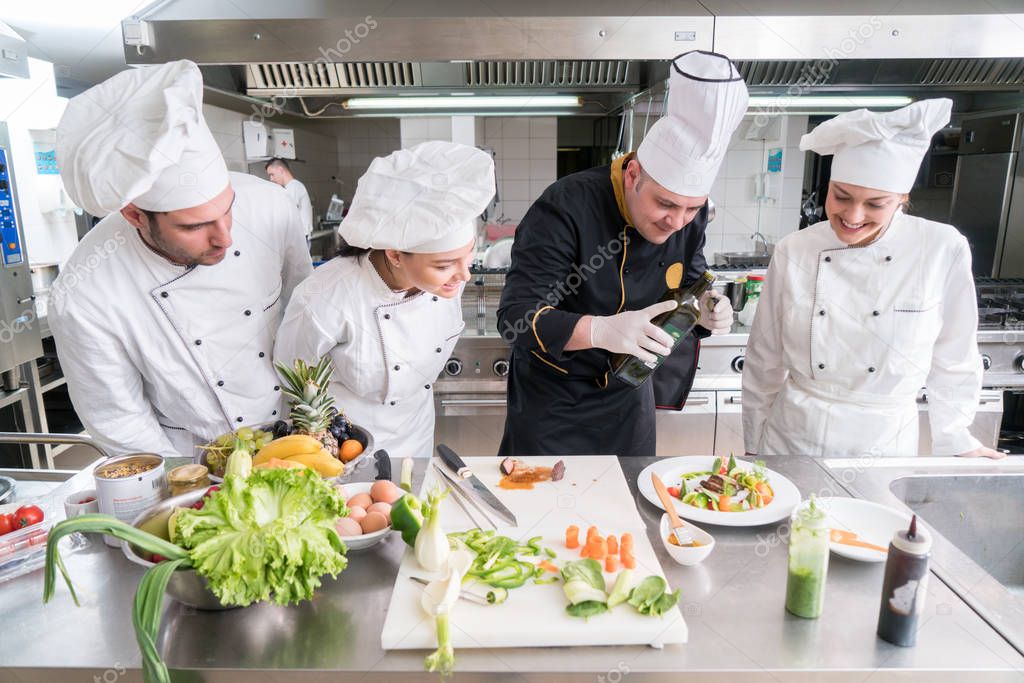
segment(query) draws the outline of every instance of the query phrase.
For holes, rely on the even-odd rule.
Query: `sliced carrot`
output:
[[[619,563],[617,555],[612,554],[608,554],[605,560],[605,566],[604,568],[605,572],[612,573],[617,572]]]
[[[632,554],[632,551],[634,547],[634,543],[632,534],[628,532],[621,534],[619,543],[621,551],[619,552]]]
[[[594,559],[600,561],[605,559],[608,554],[606,539],[600,536],[596,536],[593,545],[593,550],[591,556]]]
[[[619,553],[618,542],[615,535],[609,535],[606,540],[607,544],[607,551],[609,555],[616,555]]]
[[[543,560],[538,564],[541,568],[549,572],[555,573],[559,573],[560,569],[555,565],[547,560]]]
[[[730,496],[724,495],[720,495],[718,501],[718,510],[724,512],[730,511],[731,500]]]
[[[621,549],[620,555],[623,567],[627,569],[636,569],[636,561],[634,557],[631,552],[624,549]]]
[[[587,543],[590,543],[594,537],[600,535],[596,526],[590,526],[587,531],[586,538]]]
[[[574,549],[579,547],[579,527],[571,524],[566,530],[565,543],[566,547],[570,549]]]

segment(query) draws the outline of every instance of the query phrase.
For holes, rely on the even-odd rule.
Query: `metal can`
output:
[[[167,496],[167,482],[165,462],[163,457],[153,454],[131,454],[109,458],[94,468],[95,489],[100,513],[111,515],[128,524],[141,512],[151,507]],[[104,540],[109,546],[120,546],[120,541],[110,536],[105,536]]]

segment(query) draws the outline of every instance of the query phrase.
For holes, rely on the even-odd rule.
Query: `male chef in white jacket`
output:
[[[280,386],[271,362],[274,337],[291,290],[313,271],[298,219],[283,189],[250,175],[229,172],[202,114],[202,77],[194,62],[182,61],[125,71],[71,99],[58,127],[56,148],[65,187],[76,204],[104,219],[83,238],[52,287],[49,320],[75,409],[89,433],[110,453],[147,452],[168,456],[193,455],[195,445],[238,427],[277,419],[282,410]]]

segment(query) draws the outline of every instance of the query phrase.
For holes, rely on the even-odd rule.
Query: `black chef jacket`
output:
[[[623,169],[631,154],[610,165],[571,174],[550,186],[532,206],[516,230],[511,263],[498,310],[499,331],[512,348],[505,430],[500,455],[575,454],[604,454],[650,456],[655,454],[655,393],[661,406],[680,408],[693,381],[700,339],[710,333],[700,326],[679,344],[651,380],[636,388],[616,379],[610,372],[610,353],[601,349],[563,350],[582,314],[605,316],[628,310],[639,310],[659,301],[666,290],[666,272],[674,263],[684,264],[684,282],[694,281],[706,268],[703,252],[708,206],[703,207],[691,223],[660,245],[649,243],[631,226],[623,198]]]

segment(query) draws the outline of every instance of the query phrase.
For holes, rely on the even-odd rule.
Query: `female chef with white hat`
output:
[[[954,227],[908,215],[902,210],[934,133],[949,121],[952,102],[946,98],[921,101],[888,113],[855,110],[823,123],[801,139],[800,149],[834,155],[825,209],[829,219],[782,239],[774,252],[747,347],[743,378],[743,420],[746,451],[757,454],[862,455],[911,456],[918,454],[918,391],[926,386],[934,454],[943,455],[1002,457],[997,451],[984,447],[968,431],[978,405],[982,368],[976,340],[976,301],[968,242]]]
[[[299,357],[309,362],[329,354],[336,368],[329,390],[350,420],[370,431],[377,447],[388,450],[392,455],[430,457],[433,444],[434,414],[432,386],[464,328],[460,299],[475,246],[476,220],[490,202],[496,190],[492,157],[476,148],[448,142],[431,141],[375,159],[360,180],[349,212],[339,229],[347,245],[338,256],[319,268],[295,290],[277,337],[274,360],[290,365]]]

